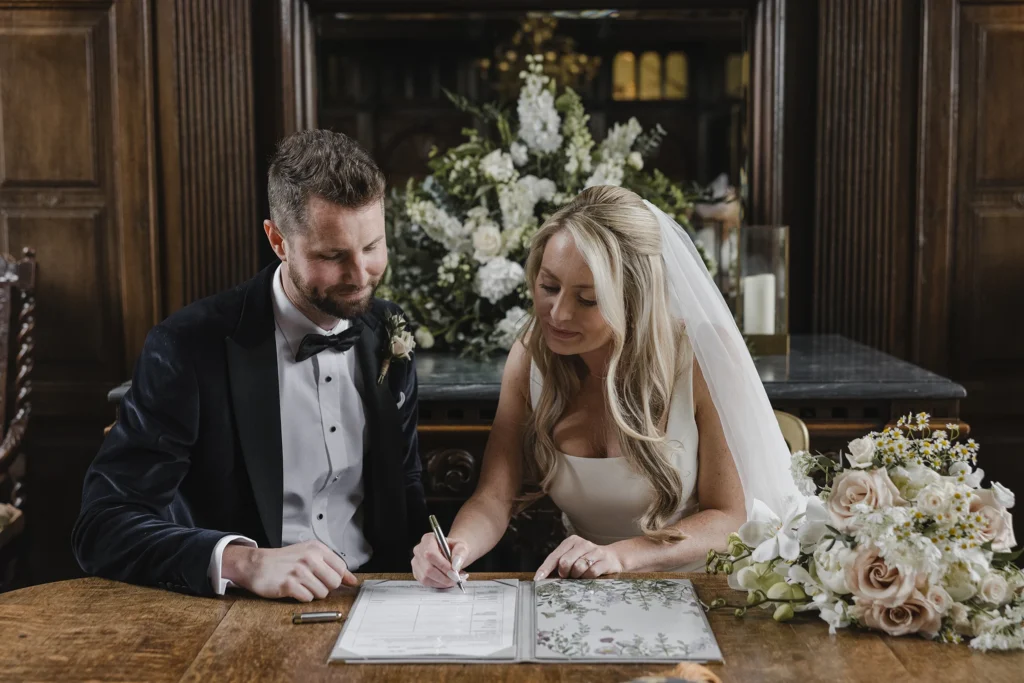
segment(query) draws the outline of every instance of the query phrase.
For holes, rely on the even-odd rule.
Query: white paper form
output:
[[[456,589],[440,590],[425,587],[414,581],[365,581],[330,658],[356,662],[361,659],[450,658],[514,658],[516,653],[516,619],[518,580],[465,582],[466,594]]]

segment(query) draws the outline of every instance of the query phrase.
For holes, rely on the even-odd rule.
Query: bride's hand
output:
[[[452,564],[447,561],[438,546],[437,541],[433,533],[426,533],[414,550],[412,565],[414,578],[423,585],[435,588],[450,588],[456,585],[453,564],[457,567],[463,580],[468,579],[468,574],[460,571],[468,554],[468,548],[465,543],[449,537],[448,541],[452,554]]]
[[[623,564],[614,546],[610,545],[606,546],[597,545],[578,536],[574,535],[567,538],[550,554],[537,571],[534,578],[535,581],[546,578],[555,571],[561,578],[595,578],[604,575],[622,573]]]

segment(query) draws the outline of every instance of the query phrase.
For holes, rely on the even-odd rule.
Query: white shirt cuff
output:
[[[230,544],[235,544],[244,545],[255,548],[258,546],[256,542],[246,537],[239,535],[228,535],[219,540],[213,551],[210,561],[208,572],[208,576],[212,587],[217,595],[223,596],[228,588],[234,586],[233,582],[222,577],[222,567],[223,553],[226,546]]]

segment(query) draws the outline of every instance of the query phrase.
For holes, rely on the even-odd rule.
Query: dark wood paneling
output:
[[[1020,342],[1024,327],[1014,313],[1024,292],[1024,138],[1019,134],[1024,111],[1020,77],[1024,69],[1024,2],[1013,6],[964,6],[960,8],[959,119],[956,192],[958,209],[953,235],[951,370],[967,387],[970,395],[964,410],[990,418],[1016,416],[1024,418],[1024,400],[1019,391],[1024,378],[1024,346]]]
[[[144,0],[115,3],[79,3],[71,9],[0,9],[0,149],[4,180],[0,187],[0,248],[15,253],[27,245],[36,249],[39,259],[37,294],[39,351],[37,357],[35,414],[63,415],[102,414],[106,391],[129,373],[146,332],[155,321],[156,279],[154,260],[151,75],[148,53],[148,6]]]
[[[908,322],[911,309],[912,235],[912,166],[915,150],[913,137],[909,135],[916,119],[915,79],[917,34],[916,4],[905,0],[865,0],[853,3],[836,0],[824,0],[820,5],[816,204],[816,233],[813,264],[814,282],[813,328],[815,332],[838,333],[904,358],[908,353]]]
[[[166,278],[166,313],[202,297],[226,289],[250,277],[257,270],[257,246],[262,237],[256,186],[251,0],[179,0],[158,4],[156,44],[159,79],[158,100],[161,123],[160,139],[163,200],[163,241]]]

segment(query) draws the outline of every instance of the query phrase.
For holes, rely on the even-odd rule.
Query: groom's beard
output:
[[[345,319],[354,319],[364,314],[369,310],[374,293],[379,283],[379,279],[370,281],[365,294],[357,300],[349,298],[358,288],[347,285],[340,285],[323,290],[310,286],[306,283],[298,280],[293,272],[290,277],[298,293],[313,307],[319,311],[334,318]]]

